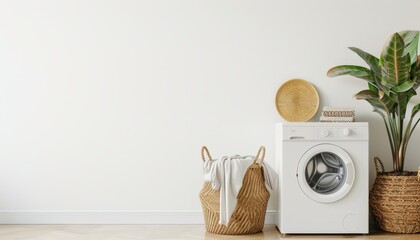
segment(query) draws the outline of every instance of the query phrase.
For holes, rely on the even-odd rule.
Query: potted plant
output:
[[[361,91],[354,96],[359,100],[365,100],[371,104],[374,112],[378,113],[384,121],[392,154],[393,166],[393,171],[385,172],[381,161],[375,157],[375,163],[378,174],[370,194],[370,206],[380,228],[387,231],[405,233],[413,233],[420,232],[420,183],[416,176],[416,172],[404,171],[405,156],[409,141],[416,127],[420,121],[416,116],[420,109],[420,103],[415,105],[411,110],[411,114],[407,114],[409,101],[416,94],[416,90],[420,85],[420,57],[418,53],[419,31],[402,31],[391,36],[382,49],[381,56],[378,58],[358,48],[350,47],[352,51],[359,55],[367,64],[369,68],[351,65],[342,65],[331,68],[326,75],[332,77],[348,75],[366,80],[369,88]]]

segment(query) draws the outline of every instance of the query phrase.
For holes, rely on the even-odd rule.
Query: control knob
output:
[[[343,129],[343,134],[344,136],[348,136],[351,135],[351,130],[347,128]]]

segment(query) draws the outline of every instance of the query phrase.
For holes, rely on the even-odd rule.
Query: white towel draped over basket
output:
[[[267,165],[263,161],[265,154],[265,148],[261,147],[256,156],[245,156],[235,155],[229,157],[225,156],[220,159],[211,159],[207,149],[203,148],[207,153],[210,159],[205,160],[203,151],[204,168],[203,166],[204,174],[204,180],[211,183],[213,190],[220,190],[220,224],[227,225],[237,205],[237,197],[240,190],[241,190],[244,176],[247,171],[248,167],[255,163],[261,164],[262,168],[263,168],[265,184],[268,190],[272,190],[274,187],[274,171]]]

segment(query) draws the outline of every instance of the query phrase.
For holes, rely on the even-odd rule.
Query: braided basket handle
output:
[[[206,159],[205,155],[209,156],[208,157],[208,160],[212,160],[212,158],[207,147],[205,146],[203,146],[201,150],[201,154],[203,162],[207,160]]]
[[[420,181],[420,167],[419,167],[417,175],[418,179],[419,183]]]
[[[262,164],[264,160],[266,151],[264,146],[261,146],[258,151],[253,163],[256,164],[256,163],[258,164]],[[261,155],[261,159],[259,163],[256,162],[259,160],[260,153]]]
[[[375,157],[374,160],[376,170],[377,174],[385,172],[383,163],[382,162],[378,157]],[[381,171],[379,171],[379,167],[380,165]],[[379,163],[379,166],[378,165]]]

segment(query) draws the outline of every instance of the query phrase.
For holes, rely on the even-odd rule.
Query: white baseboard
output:
[[[202,212],[0,212],[0,224],[154,224],[158,225],[162,224],[204,224]],[[268,224],[275,224],[275,211],[267,211],[265,223]]]

